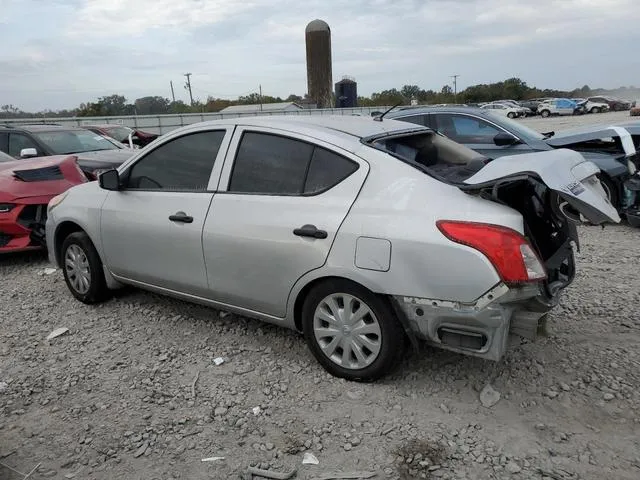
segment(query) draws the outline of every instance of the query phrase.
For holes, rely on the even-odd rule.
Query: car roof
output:
[[[73,126],[67,126],[55,124],[22,124],[10,125],[4,125],[4,126],[11,129],[20,130],[31,132],[39,132],[58,131],[83,130],[82,128]]]
[[[394,120],[385,116],[382,121],[376,121],[372,118],[348,115],[312,115],[308,116],[294,115],[278,115],[270,116],[262,116],[242,117],[207,121],[197,124],[199,128],[224,124],[232,124],[245,126],[266,127],[278,128],[303,133],[305,129],[319,130],[325,133],[344,137],[345,135],[359,139],[396,132],[412,130],[422,130],[429,131],[428,128],[417,125],[409,125],[405,122]]]
[[[121,124],[115,124],[105,123],[103,124],[90,124],[82,125],[83,128],[87,128],[91,127],[96,128],[111,128],[118,127],[131,128]]]
[[[408,107],[389,112],[385,118],[392,118],[410,115],[411,114],[438,113],[472,113],[481,116],[486,116],[488,110],[477,107],[468,107],[452,106],[448,107],[416,106],[414,107]]]

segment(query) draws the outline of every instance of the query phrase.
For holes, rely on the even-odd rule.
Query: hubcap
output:
[[[73,244],[68,247],[65,256],[65,267],[69,281],[76,292],[82,295],[87,293],[90,288],[90,269],[89,262],[85,253],[78,245]]]
[[[315,338],[322,351],[330,360],[344,368],[353,369],[362,369],[372,364],[379,355],[382,342],[381,328],[377,318],[370,308],[362,301],[354,296],[342,293],[337,293],[328,296],[319,303],[314,314],[314,321],[313,326]]]

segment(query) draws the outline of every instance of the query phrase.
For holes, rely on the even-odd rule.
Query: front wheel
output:
[[[97,303],[104,300],[108,297],[109,291],[106,285],[102,263],[96,250],[88,235],[84,232],[75,232],[66,237],[62,244],[61,253],[63,272],[67,286],[75,298],[84,303],[89,304]]]
[[[308,345],[314,356],[325,369],[334,376],[353,381],[367,382],[377,380],[390,372],[399,362],[403,353],[404,337],[403,329],[390,306],[385,299],[376,295],[360,285],[346,280],[337,279],[325,281],[313,288],[305,300],[302,312],[303,331]]]
[[[594,107],[591,109],[591,113],[600,113],[600,108],[598,107]]]
[[[541,112],[541,116],[544,118],[546,118],[550,116],[550,111],[548,110],[542,110]]]
[[[508,118],[512,119],[515,118],[516,115],[512,112],[510,112],[507,114]]]

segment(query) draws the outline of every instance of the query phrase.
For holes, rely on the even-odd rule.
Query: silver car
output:
[[[575,223],[552,208],[558,195],[593,224],[620,221],[596,177],[599,168],[572,150],[558,150],[490,160],[424,127],[392,120],[342,116],[279,117],[271,116],[211,121],[176,129],[137,154],[117,169],[103,173],[97,181],[72,188],[49,203],[46,236],[51,261],[61,267],[70,292],[81,302],[92,303],[106,299],[111,289],[131,285],[245,315],[303,332],[312,353],[329,373],[352,380],[370,381],[387,374],[399,361],[406,345],[418,346],[421,341],[443,348],[496,361],[503,356],[511,333],[534,338],[540,319],[555,305],[562,290],[572,282],[575,272],[573,246],[578,242]]]

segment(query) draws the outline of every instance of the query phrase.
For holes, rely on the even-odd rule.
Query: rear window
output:
[[[458,183],[473,175],[488,162],[488,158],[435,132],[430,131],[379,138],[370,141],[370,146],[388,153],[417,168],[449,183]]]

